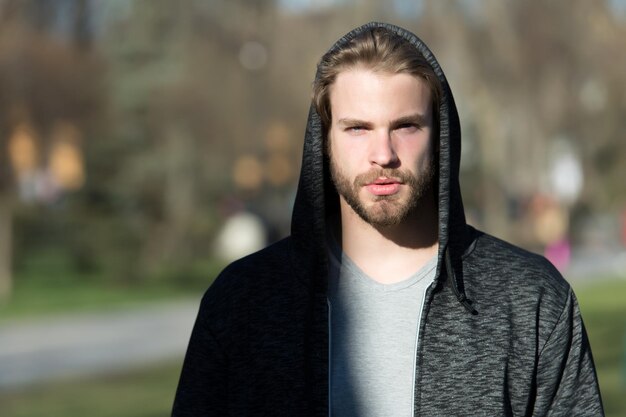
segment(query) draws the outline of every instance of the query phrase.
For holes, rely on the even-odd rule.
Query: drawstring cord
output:
[[[456,275],[452,266],[452,263],[448,247],[446,247],[444,254],[446,268],[451,282],[452,288],[458,300],[465,308],[469,313],[473,315],[477,315],[478,313],[472,306],[472,301],[468,299],[465,293],[463,288],[463,284],[458,282]]]

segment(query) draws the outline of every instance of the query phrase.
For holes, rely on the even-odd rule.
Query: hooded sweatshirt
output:
[[[350,31],[330,49],[340,48],[361,31],[382,26],[405,38],[424,56],[442,83],[443,95],[439,110],[439,167],[438,188],[439,246],[435,280],[427,290],[421,316],[415,365],[414,416],[602,416],[603,412],[591,351],[575,296],[570,286],[547,260],[466,225],[459,184],[461,134],[455,102],[442,69],[427,46],[414,34],[390,24],[372,22]],[[301,172],[292,218],[291,236],[227,266],[204,295],[188,347],[173,408],[173,416],[329,416],[329,314],[327,300],[328,268],[326,224],[329,213],[338,212],[338,199],[324,154],[322,125],[318,113],[311,107],[306,128]]]

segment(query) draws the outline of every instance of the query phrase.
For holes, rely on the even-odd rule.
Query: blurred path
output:
[[[56,316],[51,318],[0,324],[0,390],[68,376],[82,376],[110,370],[122,370],[163,360],[183,357],[199,305],[198,299],[184,302],[169,303],[105,313],[93,313]]]

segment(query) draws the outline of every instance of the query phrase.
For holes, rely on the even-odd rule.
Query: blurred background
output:
[[[503,2],[495,0],[177,0],[0,0],[0,408],[2,416],[168,416],[186,344],[201,294],[226,263],[288,234],[311,90],[317,60],[335,40],[354,27],[371,20],[387,21],[411,29],[429,45],[444,68],[456,99],[463,130],[462,185],[469,223],[549,258],[576,288],[594,352],[607,414],[626,417],[626,116],[626,0],[570,0]]]

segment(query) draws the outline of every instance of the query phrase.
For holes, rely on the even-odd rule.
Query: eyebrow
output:
[[[419,113],[415,113],[410,115],[404,116],[392,121],[390,124],[392,127],[401,126],[399,125],[414,123],[420,125],[426,125],[426,119],[425,115]],[[371,126],[371,122],[366,121],[358,119],[350,118],[342,118],[337,121],[337,125],[348,126]]]
[[[337,121],[338,126],[339,125],[348,126],[370,126],[371,124],[372,123],[366,121],[357,119],[349,118],[342,118]]]
[[[398,126],[406,124],[416,124],[422,126],[426,124],[427,122],[425,115],[417,113],[410,115],[401,117],[395,120],[391,124],[393,127]]]

